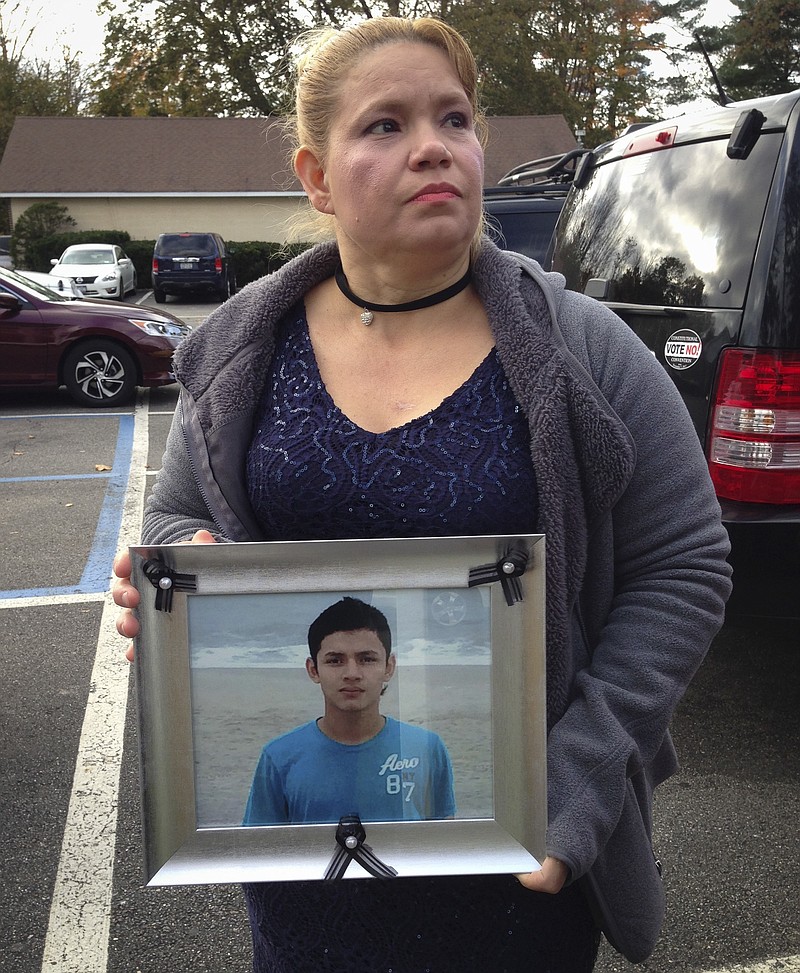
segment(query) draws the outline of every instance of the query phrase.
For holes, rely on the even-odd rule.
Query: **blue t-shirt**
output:
[[[423,728],[386,717],[385,727],[375,736],[362,744],[346,745],[328,738],[313,721],[275,739],[264,747],[253,780],[243,822],[245,826],[285,824],[332,823],[349,814],[356,814],[364,821],[384,821],[442,819],[456,815],[451,763],[446,747],[438,735]]]

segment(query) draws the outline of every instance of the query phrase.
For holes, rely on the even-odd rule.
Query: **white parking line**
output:
[[[0,599],[0,610],[11,608],[19,609],[46,606],[57,604],[62,605],[86,602],[96,602],[105,600],[105,594],[96,592],[90,593],[73,593],[56,596],[42,596],[22,597],[10,599]]]
[[[119,786],[130,666],[123,659],[123,643],[115,629],[116,607],[107,595],[100,623],[97,650],[80,742],[44,949],[42,970],[63,973],[103,973],[107,968],[108,945]],[[141,528],[148,443],[148,392],[140,392],[136,401],[130,476],[124,501],[119,546],[138,542]]]
[[[800,973],[800,955],[769,959],[752,965],[740,965],[724,967],[709,971],[706,973]]]

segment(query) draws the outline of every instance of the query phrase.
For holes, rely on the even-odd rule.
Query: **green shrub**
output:
[[[227,246],[233,251],[233,261],[235,266],[237,286],[241,288],[247,284],[275,271],[289,260],[308,248],[309,244],[282,244],[271,242],[250,241],[236,242],[230,241]]]
[[[138,285],[139,289],[149,289],[151,285],[152,256],[156,240],[133,240],[124,245],[124,250],[133,262],[136,269]]]
[[[21,214],[14,225],[11,246],[11,255],[15,266],[25,269],[42,270],[50,270],[49,261],[46,268],[39,265],[39,248],[43,241],[62,231],[66,227],[75,225],[75,221],[66,207],[53,201],[44,201],[30,206]]]

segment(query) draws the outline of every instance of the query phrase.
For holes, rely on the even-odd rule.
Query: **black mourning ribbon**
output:
[[[174,591],[185,592],[197,590],[196,575],[180,573],[173,570],[161,561],[151,559],[144,562],[142,568],[145,575],[156,589],[155,606],[157,611],[171,612]]]
[[[506,602],[509,607],[523,600],[522,586],[520,579],[527,569],[528,555],[525,551],[515,548],[510,548],[496,563],[485,565],[470,569],[468,579],[468,587],[500,581],[505,596]]]
[[[392,878],[397,876],[397,871],[380,860],[365,842],[366,833],[359,817],[353,814],[340,818],[335,837],[337,846],[323,876],[323,880],[336,880],[342,878],[351,862],[355,860],[367,871],[376,878]]]

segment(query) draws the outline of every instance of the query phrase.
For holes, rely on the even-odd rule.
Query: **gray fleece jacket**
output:
[[[548,852],[568,864],[573,880],[585,874],[614,834],[616,856],[627,856],[629,869],[619,880],[636,882],[636,867],[649,853],[652,788],[676,771],[677,762],[667,729],[672,713],[722,623],[730,582],[727,536],[695,430],[671,380],[652,355],[615,314],[594,301],[564,289],[563,277],[535,270],[536,279],[522,269],[519,260],[485,241],[474,265],[474,281],[493,330],[498,356],[530,427],[531,451],[538,486],[539,524],[547,543]],[[250,285],[224,304],[180,346],[175,369],[183,390],[161,470],[145,512],[144,543],[184,541],[202,527],[229,541],[264,540],[247,498],[243,466],[274,345],[276,323],[317,283],[333,274],[338,252],[332,243],[306,252],[274,274]]]

